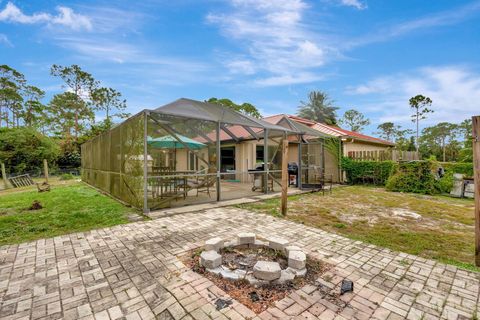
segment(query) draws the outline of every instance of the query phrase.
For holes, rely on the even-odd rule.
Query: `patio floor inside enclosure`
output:
[[[144,110],[111,130],[89,141],[82,145],[82,176],[83,180],[146,212],[167,207],[246,197],[280,190],[281,172],[281,146],[284,139],[288,139],[292,143],[301,143],[305,132],[287,125],[281,126],[250,117],[220,106],[188,99],[180,99],[155,110]],[[298,160],[302,156],[299,148],[296,157],[294,152],[292,157]],[[320,153],[316,158],[321,158]]]

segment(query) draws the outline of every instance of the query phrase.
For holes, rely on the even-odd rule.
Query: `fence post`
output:
[[[286,216],[287,212],[287,202],[289,178],[288,169],[288,143],[289,143],[287,139],[283,139],[282,150],[282,185],[281,206],[281,211],[283,216]]]
[[[480,267],[480,116],[473,116],[472,119],[473,148],[474,177],[474,183],[475,193],[474,197],[475,201],[475,263],[477,267]]]
[[[47,159],[43,159],[44,171],[45,181],[48,185],[49,172],[48,171],[48,164]]]
[[[5,189],[7,189],[11,186],[10,185],[7,178],[6,174],[5,165],[2,161],[0,164],[1,166],[1,170],[2,178],[4,183]]]

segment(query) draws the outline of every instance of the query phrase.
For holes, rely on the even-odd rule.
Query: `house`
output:
[[[123,202],[147,212],[161,208],[254,196],[262,193],[279,192],[281,183],[281,147],[284,140],[300,143],[308,136],[321,138],[324,134],[299,124],[305,130],[298,130],[274,124],[236,112],[228,108],[200,101],[183,98],[155,109],[141,111],[110,130],[86,142],[81,147],[82,165],[82,180],[102,190]],[[303,170],[307,178],[320,171],[320,166]],[[310,155],[317,158],[322,155],[317,152]]]
[[[338,137],[342,142],[342,152],[343,156],[348,156],[349,152],[364,151],[375,151],[386,150],[395,147],[395,143],[385,140],[360,133],[343,129],[339,127],[325,124],[317,122],[296,116],[292,115],[280,114],[279,115],[275,115],[264,118],[265,121],[275,124],[281,122],[281,119],[286,117],[294,121],[305,125],[313,129],[332,137]]]
[[[388,141],[356,132],[343,129],[339,127],[329,125],[292,115],[284,114],[279,114],[266,117],[263,120],[273,124],[282,125],[287,119],[291,122],[297,123],[319,132],[329,137],[338,138],[340,143],[341,155],[344,156],[349,156],[356,153],[377,152],[387,151],[391,149],[396,145],[392,142]],[[339,167],[339,160],[338,153],[330,148],[327,148],[324,153],[324,173],[332,176],[334,181],[338,182],[342,182],[341,173]],[[295,154],[295,148],[292,155]]]
[[[182,98],[155,109],[142,111],[108,131],[82,144],[82,180],[137,208],[142,208],[145,212],[161,208],[254,196],[260,193],[279,192],[281,183],[282,144],[286,138],[289,142],[288,161],[298,164],[298,173],[293,182],[301,188],[316,187],[325,174],[332,175],[334,181],[341,181],[339,164],[341,141],[349,138],[345,134],[337,135],[321,131],[322,125],[298,117],[282,115],[260,119],[253,118],[224,107],[190,99]],[[329,141],[335,141],[334,151],[329,145]],[[356,139],[354,143],[359,144],[360,139]]]

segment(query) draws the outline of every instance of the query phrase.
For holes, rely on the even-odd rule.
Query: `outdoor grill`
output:
[[[298,184],[298,166],[296,162],[291,162],[289,163],[287,168],[289,177],[289,186],[292,185],[297,186]]]
[[[254,169],[250,169],[249,168],[248,173],[253,175],[253,182],[252,191],[261,190],[263,189],[263,179],[264,163],[257,163]]]

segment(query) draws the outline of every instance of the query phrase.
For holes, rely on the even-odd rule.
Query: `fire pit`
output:
[[[229,241],[219,238],[213,238],[206,241],[205,245],[205,249],[200,255],[200,264],[206,271],[230,280],[245,280],[253,285],[282,284],[288,281],[292,281],[297,277],[301,277],[305,276],[307,272],[306,265],[306,255],[299,247],[291,246],[287,240],[280,238],[271,238],[264,240],[257,239],[255,233],[241,233],[233,240]]]
[[[232,239],[213,238],[206,241],[205,246],[198,250],[192,250],[186,255],[182,257],[182,261],[193,271],[207,278],[232,298],[238,301],[258,314],[270,307],[276,302],[284,298],[294,290],[300,289],[306,285],[314,286],[319,288],[319,292],[323,292],[319,285],[322,275],[334,266],[306,255],[301,248],[292,245],[285,239],[271,237],[266,239],[257,236],[253,233],[240,233]],[[331,296],[328,301],[337,301],[339,306],[345,303]],[[222,305],[216,307],[221,309]]]

